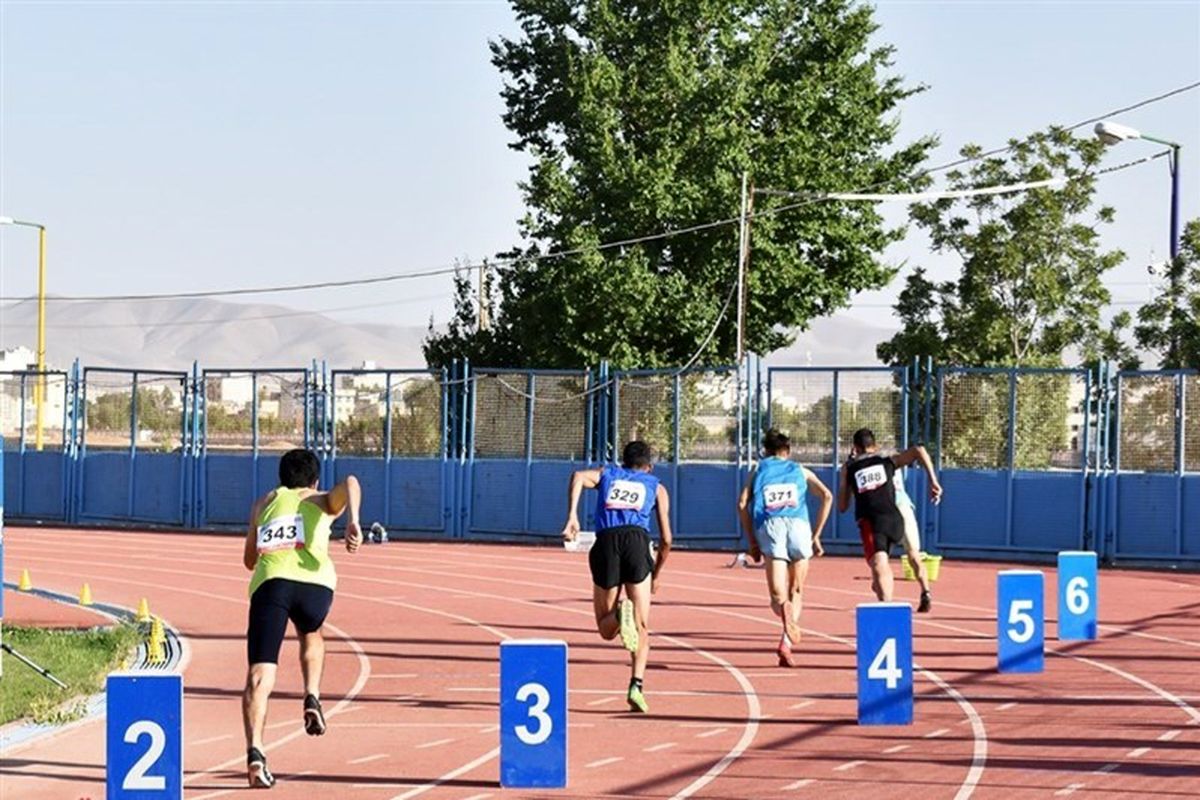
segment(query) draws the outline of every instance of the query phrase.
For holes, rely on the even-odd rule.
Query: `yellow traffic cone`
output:
[[[166,659],[166,643],[165,632],[161,620],[154,616],[147,644],[148,663],[157,664],[163,663]]]
[[[151,622],[151,615],[149,605],[147,600],[144,596],[139,603],[135,618],[137,622],[142,623]]]
[[[93,601],[92,592],[88,583],[83,583],[79,597],[79,604],[82,606],[93,606]]]
[[[29,591],[33,588],[29,571],[28,569],[23,569],[20,576],[18,586],[18,591]]]
[[[155,616],[151,626],[150,637],[152,640],[165,641],[165,631],[161,619]]]

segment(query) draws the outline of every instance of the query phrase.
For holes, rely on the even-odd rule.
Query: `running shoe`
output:
[[[649,708],[642,689],[635,685],[631,685],[628,690],[627,699],[630,710],[641,713],[648,713]]]
[[[619,602],[618,613],[620,638],[623,647],[632,653],[637,653],[639,646],[639,633],[632,601],[626,599]]]
[[[250,788],[270,789],[275,785],[276,780],[267,767],[265,755],[258,748],[249,748],[247,755],[248,780]]]
[[[777,654],[780,667],[793,668],[799,667],[795,661],[793,656],[793,652],[789,644],[785,641],[781,641],[777,650]]]
[[[782,609],[785,633],[789,641],[794,644],[799,642],[802,637],[801,631],[797,623],[793,620],[792,613],[792,603],[786,600]]]
[[[918,613],[928,613],[932,607],[932,601],[930,593],[927,591],[922,591],[918,608]]]
[[[313,694],[307,694],[304,700],[304,727],[307,734],[311,736],[322,736],[326,731],[326,724],[320,702]]]

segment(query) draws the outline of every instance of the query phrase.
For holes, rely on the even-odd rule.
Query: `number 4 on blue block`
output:
[[[106,767],[108,800],[183,800],[183,692],[182,675],[132,672],[109,674],[106,687],[107,721]]]
[[[500,784],[506,788],[564,788],[567,784],[567,644],[560,640],[530,640],[503,641],[500,648]]]
[[[1079,551],[1059,552],[1058,564],[1058,640],[1094,640],[1097,636],[1098,610],[1098,593],[1097,556],[1095,552]]]
[[[912,608],[906,603],[867,603],[856,606],[856,648],[858,675],[858,721],[860,725],[907,725],[913,722]]]

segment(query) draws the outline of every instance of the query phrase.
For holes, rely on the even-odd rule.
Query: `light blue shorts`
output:
[[[763,555],[771,558],[789,562],[810,559],[813,554],[812,533],[810,525],[806,520],[794,517],[771,517],[756,531],[756,540]]]

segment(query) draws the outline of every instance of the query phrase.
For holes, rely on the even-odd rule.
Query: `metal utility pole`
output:
[[[736,345],[736,362],[740,368],[743,362],[745,353],[745,338],[744,334],[746,297],[746,275],[749,247],[749,190],[748,173],[743,171],[741,185],[741,203],[737,273]]]
[[[485,259],[479,270],[478,297],[479,308],[478,313],[478,329],[481,331],[488,330],[490,326],[490,322],[488,301],[490,294],[490,286],[489,265]]]

